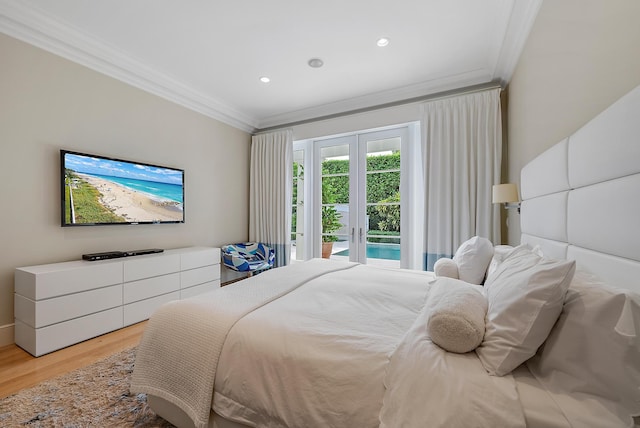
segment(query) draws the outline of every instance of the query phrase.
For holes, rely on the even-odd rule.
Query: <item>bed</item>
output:
[[[314,260],[273,270],[196,298],[167,304],[152,315],[138,350],[130,390],[147,394],[150,406],[161,416],[180,427],[368,427],[465,427],[469,426],[550,427],[592,426],[628,427],[640,424],[640,215],[640,88],[636,88],[572,135],[537,157],[522,170],[521,244],[490,267],[482,294],[487,300],[485,336],[474,352],[449,352],[434,343],[426,327],[440,302],[433,296],[462,285],[428,272],[386,269],[345,262]]]

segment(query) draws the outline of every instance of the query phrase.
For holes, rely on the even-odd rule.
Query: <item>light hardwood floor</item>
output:
[[[34,357],[15,345],[0,347],[0,399],[26,388],[33,386],[45,380],[61,375],[99,360],[128,348],[138,345],[147,322],[145,321],[140,323],[112,332],[37,358]]]

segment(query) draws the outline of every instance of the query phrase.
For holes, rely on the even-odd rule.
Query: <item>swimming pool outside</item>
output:
[[[400,245],[395,244],[367,243],[366,248],[366,258],[373,258],[391,260],[400,260]],[[346,249],[335,253],[332,255],[343,256],[348,256],[350,250]]]

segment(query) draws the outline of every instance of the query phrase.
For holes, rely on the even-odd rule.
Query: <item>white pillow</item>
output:
[[[486,275],[487,279],[494,273],[498,266],[515,247],[507,245],[499,245],[494,247],[494,253],[490,263],[487,269]]]
[[[494,274],[484,284],[488,307],[484,342],[475,350],[486,370],[492,375],[502,376],[507,374],[534,355],[546,338],[561,312],[565,295],[575,270],[575,261],[562,261],[543,258],[531,251],[526,245],[515,248],[498,267]]]
[[[494,251],[492,243],[486,238],[475,236],[464,242],[457,250],[453,258],[458,267],[459,279],[472,284],[482,284],[489,264],[492,258]]]
[[[593,275],[577,270],[567,294],[561,315],[537,355],[527,362],[527,367],[554,399],[573,426],[633,426],[631,415],[640,415],[640,295],[607,285]],[[614,424],[614,420],[621,422]]]
[[[427,324],[427,333],[434,343],[447,351],[458,353],[464,353],[472,351],[482,342],[485,330],[485,317],[487,310],[487,302],[481,287],[450,278],[442,277],[431,282],[431,286],[426,306],[429,313]]]
[[[436,276],[441,277],[447,277],[457,279],[459,278],[458,266],[452,259],[446,258],[439,258],[434,265],[434,272]]]

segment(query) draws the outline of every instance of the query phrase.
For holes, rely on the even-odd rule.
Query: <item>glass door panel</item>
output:
[[[350,215],[351,167],[350,162],[351,144],[326,145],[331,142],[323,144],[320,150],[320,208],[322,255],[325,258],[350,259],[351,221]]]
[[[361,136],[360,143],[361,151],[365,151],[366,161],[365,179],[366,183],[366,209],[364,222],[366,233],[366,243],[365,258],[371,264],[382,265],[390,267],[400,267],[401,251],[401,196],[400,192],[401,184],[400,164],[401,160],[401,145],[402,139],[396,130],[392,133],[382,131]]]
[[[305,260],[305,241],[304,200],[304,182],[304,150],[294,150],[293,155],[293,176],[292,198],[291,244],[291,260]]]

